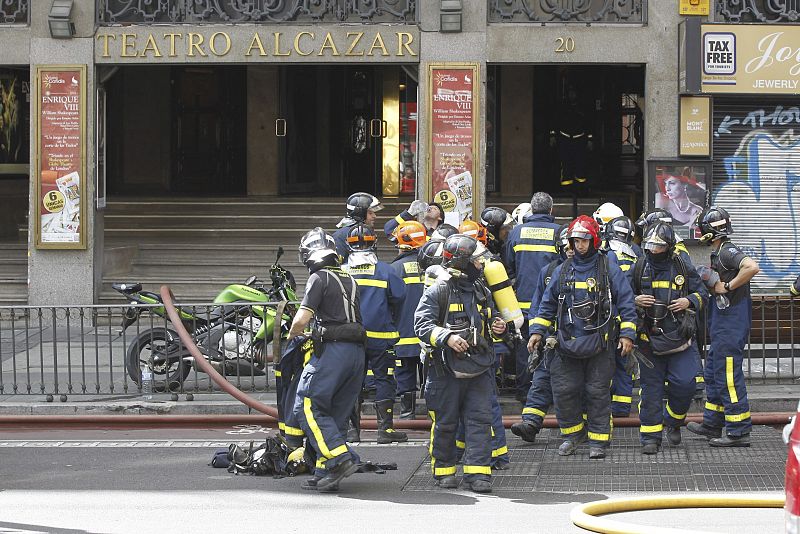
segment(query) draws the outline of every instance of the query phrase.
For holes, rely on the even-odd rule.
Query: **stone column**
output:
[[[76,27],[76,36],[71,39],[52,39],[49,32],[48,18],[51,2],[37,1],[31,3],[31,30],[30,49],[31,87],[35,87],[35,70],[37,65],[87,65],[86,96],[86,176],[81,177],[85,182],[86,212],[82,214],[81,224],[86,226],[86,238],[87,248],[83,250],[44,250],[35,248],[35,218],[39,216],[38,200],[35,196],[35,155],[36,117],[31,113],[31,165],[29,227],[29,263],[28,267],[29,303],[33,305],[63,305],[92,304],[100,287],[95,280],[95,265],[99,269],[102,264],[102,250],[95,250],[102,241],[94,239],[97,232],[94,196],[95,192],[94,183],[94,102],[95,98],[94,39],[95,8],[93,2],[74,2],[72,17]]]

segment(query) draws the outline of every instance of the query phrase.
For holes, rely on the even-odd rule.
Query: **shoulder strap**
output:
[[[642,278],[644,271],[646,261],[640,256],[636,261],[634,268],[633,276],[634,284],[634,288],[637,295],[642,294]]]
[[[572,265],[572,258],[569,258],[561,264],[561,269],[558,286],[560,295],[564,294],[564,285],[566,281],[567,274],[570,269]]]
[[[343,297],[343,303],[346,317],[349,322],[360,322],[358,316],[358,311],[355,305],[355,301],[357,288],[355,281],[351,278],[351,291],[349,296],[338,274],[334,273],[327,269],[324,271],[333,277],[333,278],[339,286]]]
[[[440,286],[437,296],[439,308],[439,326],[444,327],[449,316],[449,311],[450,295],[451,289],[449,280],[444,280],[442,286]]]
[[[553,260],[547,267],[547,269],[545,273],[545,281],[549,281],[552,277],[553,274],[555,270],[560,264],[558,260]]]

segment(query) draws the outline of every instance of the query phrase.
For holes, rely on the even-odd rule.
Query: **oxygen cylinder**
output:
[[[504,266],[500,261],[490,261],[485,264],[484,270],[484,274],[488,287],[491,292],[496,306],[502,319],[507,322],[513,322],[519,332],[524,322],[523,314]]]

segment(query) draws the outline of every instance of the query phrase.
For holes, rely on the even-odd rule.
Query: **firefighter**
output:
[[[302,302],[293,320],[289,334],[290,339],[302,334],[313,318],[314,354],[303,369],[297,389],[294,412],[302,430],[317,453],[317,466],[314,476],[304,483],[305,488],[325,492],[338,491],[340,481],[356,472],[359,456],[346,445],[345,438],[349,416],[361,390],[364,371],[365,356],[364,345],[366,333],[361,323],[358,286],[350,276],[339,268],[339,259],[334,240],[320,228],[314,228],[301,239],[299,250],[300,261],[309,269],[309,276]]]
[[[347,246],[347,237],[351,228],[357,224],[364,224],[372,228],[377,216],[377,212],[384,208],[379,199],[367,193],[359,192],[349,196],[346,203],[346,215],[337,225],[337,229],[333,235],[336,245],[336,250],[340,254],[342,261],[346,260],[350,252]]]
[[[611,423],[609,385],[613,376],[615,347],[620,348],[625,357],[632,352],[636,329],[636,314],[631,286],[616,262],[600,251],[599,227],[591,217],[581,215],[570,224],[567,235],[576,254],[557,268],[543,295],[540,306],[531,326],[532,333],[528,345],[529,353],[534,352],[551,327],[556,329],[555,352],[550,368],[557,419],[565,440],[559,448],[559,454],[565,456],[573,454],[580,443],[588,438],[590,447],[589,458],[604,458],[611,439]],[[619,315],[621,320],[617,337],[614,319]],[[582,418],[582,401],[586,405],[587,421]]]
[[[528,442],[534,442],[537,435],[542,427],[544,417],[553,403],[553,396],[549,366],[554,352],[547,349],[539,360],[538,353],[531,353],[531,358],[535,361],[529,361],[529,369],[532,373],[532,381],[522,413],[522,421],[511,426],[511,432]],[[540,302],[542,294],[552,278],[555,269],[562,263],[574,255],[567,237],[568,226],[564,225],[560,230],[558,244],[559,258],[554,260],[541,271],[533,298],[533,302]]]
[[[525,339],[529,336],[527,322],[534,315],[537,304],[531,302],[539,274],[544,267],[558,257],[556,244],[559,227],[552,215],[553,199],[548,193],[538,192],[531,197],[531,214],[525,217],[523,224],[516,226],[510,233],[506,245],[504,258],[509,277],[514,280],[513,287],[520,305],[526,315],[521,334]],[[529,354],[522,343],[515,357],[516,397],[520,402],[525,402],[531,379],[530,374],[527,370]]]
[[[482,244],[467,236],[456,234],[445,240],[442,253],[445,267],[450,271],[451,278],[438,280],[424,292],[415,314],[415,331],[419,338],[430,342],[434,350],[425,364],[429,367],[425,389],[426,402],[432,419],[430,452],[434,479],[439,486],[445,488],[457,488],[456,469],[457,453],[455,438],[458,422],[462,421],[465,428],[464,481],[472,491],[479,493],[491,492],[491,423],[492,419],[491,394],[494,387],[491,370],[494,362],[494,355],[489,342],[491,334],[502,335],[507,327],[501,319],[492,317],[493,302],[489,291],[481,281],[482,260],[489,253]]]
[[[706,209],[698,216],[696,224],[702,232],[701,242],[712,246],[711,267],[720,276],[714,287],[715,304],[709,306],[709,326],[710,348],[706,356],[705,375],[707,401],[705,406],[703,423],[690,423],[688,429],[694,433],[710,438],[710,445],[717,447],[750,447],[751,416],[742,367],[744,350],[750,331],[752,311],[751,307],[750,282],[759,272],[759,266],[729,239],[733,232],[729,213],[722,208],[713,206]]]
[[[514,220],[508,212],[502,208],[496,207],[487,207],[481,212],[480,223],[488,230],[488,240],[487,247],[494,256],[504,263],[504,246],[510,232],[513,228],[514,224]]]
[[[593,217],[600,227],[601,236],[605,236],[606,225],[613,219],[624,216],[623,210],[611,202],[606,202],[599,206],[597,210],[593,213]]]
[[[645,256],[637,261],[633,270],[635,301],[642,318],[640,338],[643,342],[643,352],[649,356],[655,366],[641,366],[640,440],[643,454],[656,454],[661,446],[664,428],[667,440],[673,446],[681,443],[681,430],[694,394],[696,366],[699,354],[693,339],[697,324],[695,314],[702,309],[707,298],[707,292],[696,270],[687,266],[675,249],[676,239],[673,227],[664,223],[657,223],[648,229],[643,241]],[[666,405],[663,405],[665,381],[669,383]]]
[[[347,238],[347,245],[350,251],[345,269],[353,278],[359,287],[361,315],[367,338],[366,355],[368,366],[372,371],[375,388],[375,401],[374,406],[378,422],[377,443],[382,444],[407,441],[407,434],[393,429],[393,406],[397,386],[393,374],[395,360],[393,347],[398,339],[399,334],[393,318],[399,315],[405,296],[405,284],[390,265],[377,259],[377,236],[372,228],[364,224],[359,224],[352,227]],[[360,407],[356,406],[353,421],[356,431],[360,431]]]
[[[395,370],[394,374],[397,384],[397,393],[400,397],[401,419],[415,419],[415,414],[420,347],[420,340],[414,332],[414,313],[424,290],[424,279],[418,263],[419,248],[427,243],[427,233],[425,227],[415,220],[402,222],[394,231],[394,240],[399,251],[399,255],[391,265],[395,273],[405,283],[405,297],[395,319],[400,337],[395,345]]]

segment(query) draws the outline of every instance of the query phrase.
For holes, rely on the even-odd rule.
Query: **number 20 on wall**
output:
[[[571,37],[559,37],[555,39],[556,44],[555,53],[572,53],[575,49],[575,40]]]

